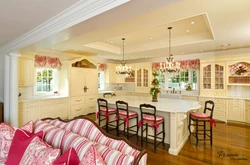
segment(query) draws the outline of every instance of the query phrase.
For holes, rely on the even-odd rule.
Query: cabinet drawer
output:
[[[85,103],[85,96],[77,96],[75,97],[71,97],[71,105],[74,105],[81,104]]]
[[[214,111],[214,113],[221,112],[226,112],[226,108],[224,104],[215,104]]]
[[[87,95],[86,98],[86,102],[90,102],[95,101],[95,103],[97,99],[97,95]]]
[[[97,104],[97,102],[93,101],[95,102],[90,102],[86,104],[86,113],[89,114],[87,113],[92,113],[96,112]]]
[[[223,120],[221,121],[226,121],[226,113],[224,112],[214,112],[213,117],[214,119]]]
[[[229,100],[228,101],[228,105],[230,106],[234,105],[239,106],[243,106],[244,102],[243,100],[238,100],[232,99],[234,100],[231,99]]]
[[[71,112],[70,110],[71,114],[71,116],[70,114],[71,118],[81,115],[85,115],[86,114],[85,111],[85,104],[80,104],[78,105],[72,105],[71,108]]]
[[[226,99],[219,99],[215,98],[217,99],[213,99],[214,103],[217,104],[226,104]]]
[[[33,101],[35,102],[24,102],[26,103],[23,102],[19,103],[19,108],[23,109],[24,108],[38,107],[39,103],[38,101]]]

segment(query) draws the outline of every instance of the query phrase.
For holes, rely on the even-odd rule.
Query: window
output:
[[[59,71],[57,69],[43,68],[37,68],[36,71],[36,93],[48,93],[53,92],[58,90],[58,83],[59,77],[58,79]]]
[[[99,71],[98,74],[98,88],[99,90],[103,90],[104,88],[104,72],[103,71]]]
[[[171,88],[180,89],[186,89],[186,85],[190,83],[192,84],[193,88],[192,90],[197,90],[197,70],[187,70],[183,71],[180,71],[178,76],[170,78],[165,77],[165,78],[164,82],[161,77],[162,84],[164,84],[165,85],[165,89]],[[164,73],[162,73],[160,77],[164,76]]]

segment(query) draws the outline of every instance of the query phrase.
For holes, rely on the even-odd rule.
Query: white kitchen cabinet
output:
[[[198,101],[198,96],[185,95],[181,95],[181,99],[184,100],[197,101]]]
[[[236,99],[228,99],[228,120],[243,122],[245,122],[245,115],[244,100]]]
[[[18,59],[18,86],[33,86],[34,84],[34,61],[30,59]]]
[[[143,67],[139,67],[135,69],[135,91],[138,92],[149,93],[151,84],[151,73],[152,75],[151,67],[141,66]]]
[[[18,117],[19,121],[19,127],[32,120],[34,121],[35,120],[40,118],[39,113],[39,102],[37,101],[33,101],[29,102],[20,102],[19,105],[19,113],[18,111],[19,115]]]
[[[216,62],[212,63],[203,63],[201,64],[200,79],[200,95],[205,96],[224,96],[226,95],[225,76],[225,62]]]
[[[41,118],[44,118],[49,117],[54,118],[59,117],[63,119],[68,119],[69,117],[69,110],[68,112],[69,106],[69,99],[67,98],[58,98],[54,99],[50,99],[42,100],[40,102],[40,108]]]
[[[72,67],[71,69],[70,82],[70,91],[71,99],[70,104],[71,102],[70,118],[73,118],[80,115],[85,115],[89,113],[92,113],[96,111],[96,102],[98,94],[98,73],[97,69],[93,69],[83,68]]]
[[[246,100],[245,103],[245,114],[246,118],[245,116],[245,122],[249,124],[250,124],[250,100]]]

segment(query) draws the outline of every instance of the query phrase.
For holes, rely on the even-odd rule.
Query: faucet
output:
[[[175,92],[175,88],[173,88],[173,95]]]

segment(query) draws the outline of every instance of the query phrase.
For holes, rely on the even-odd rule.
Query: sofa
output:
[[[147,151],[138,147],[123,137],[116,137],[108,134],[104,131],[93,121],[82,116],[66,122],[59,118],[48,118],[29,122],[20,128],[18,129],[4,123],[0,123],[0,164],[11,165],[19,164],[22,165],[33,165],[31,164],[42,165],[48,164],[55,165],[99,165],[146,165],[147,161]]]

